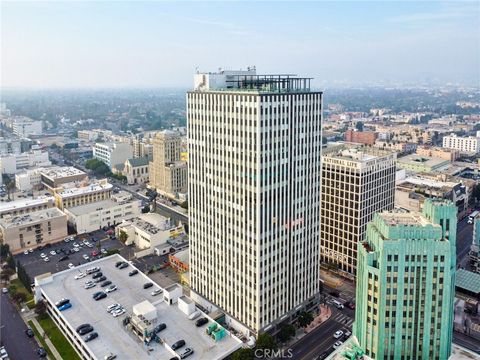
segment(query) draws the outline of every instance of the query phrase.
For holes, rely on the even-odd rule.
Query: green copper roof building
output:
[[[428,199],[424,204],[423,213],[409,213],[387,212],[376,214],[373,220],[367,227],[366,241],[359,243],[357,271],[355,335],[368,356],[374,359],[398,360],[417,359],[448,359],[451,353],[456,257],[456,220],[457,209],[452,202],[445,200]]]

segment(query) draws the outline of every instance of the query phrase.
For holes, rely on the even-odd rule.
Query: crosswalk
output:
[[[341,313],[337,313],[333,315],[331,319],[341,324],[346,327],[350,327],[354,321],[354,320],[355,319],[351,318],[345,314]]]

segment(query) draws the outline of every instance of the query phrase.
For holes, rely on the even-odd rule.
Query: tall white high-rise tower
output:
[[[320,217],[322,92],[310,91],[310,78],[299,78],[294,75],[256,75],[255,68],[245,71],[225,71],[195,74],[195,90],[187,92],[187,108],[189,147],[189,205],[191,286],[194,293],[209,301],[246,326],[255,334],[269,329],[317,303],[319,291],[319,255]]]

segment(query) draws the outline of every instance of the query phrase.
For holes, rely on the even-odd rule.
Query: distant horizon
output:
[[[256,64],[258,73],[293,73],[314,78],[313,87],[318,88],[345,86],[391,86],[395,84],[420,84],[478,86],[480,82],[480,6],[476,1],[445,2],[441,1],[375,2],[362,1],[318,2],[269,2],[59,2],[7,2],[1,2],[2,88],[64,89],[69,88],[190,88],[195,70],[216,72],[218,68],[239,69]]]

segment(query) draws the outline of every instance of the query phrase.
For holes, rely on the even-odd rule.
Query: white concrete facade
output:
[[[454,134],[450,134],[452,135],[443,137],[443,147],[445,148],[456,149],[462,152],[469,153],[480,153],[480,137],[460,137]]]
[[[50,166],[51,164],[48,153],[47,151],[36,150],[32,150],[32,151],[19,154],[12,154],[5,156],[0,157],[0,169],[1,173],[12,174],[16,174],[19,170],[35,166]]]
[[[126,143],[96,143],[93,149],[93,157],[105,163],[110,168],[115,165],[124,163],[128,159],[133,158],[133,148],[130,144]]]
[[[254,89],[237,87],[228,81],[238,75],[255,75],[254,68],[243,72],[228,72],[217,74],[196,74],[195,79],[195,90],[187,93],[187,112],[189,145],[189,219],[191,288],[198,298],[204,298],[249,328],[253,334],[269,330],[278,323],[317,301],[319,292],[320,176],[322,93],[305,88],[271,90],[279,84],[272,82],[270,90],[258,87]]]

